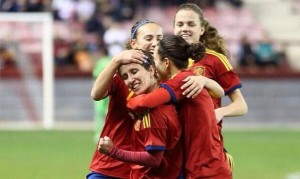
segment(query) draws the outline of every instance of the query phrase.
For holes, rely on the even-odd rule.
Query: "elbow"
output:
[[[97,90],[92,89],[92,90],[90,94],[90,95],[93,100],[98,101],[102,99],[101,96],[102,95],[100,95],[95,91]]]
[[[247,114],[248,112],[248,107],[247,103],[245,103],[244,110],[244,114]]]
[[[244,115],[248,113],[248,106],[246,102],[244,102],[242,106],[241,104],[241,110],[240,111],[241,115]]]
[[[209,91],[210,95],[214,98],[218,99],[221,98],[225,95],[224,91],[221,91],[217,93],[212,91]]]

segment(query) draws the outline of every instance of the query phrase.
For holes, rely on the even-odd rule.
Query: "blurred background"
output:
[[[45,104],[44,98],[53,96],[53,101],[49,106],[53,106],[53,112],[48,115],[53,115],[54,122],[49,127],[67,126],[78,127],[89,127],[93,118],[93,102],[89,95],[93,79],[93,69],[96,63],[105,56],[110,56],[122,49],[125,41],[129,38],[131,26],[138,20],[142,18],[147,18],[160,24],[164,29],[164,34],[172,34],[173,16],[178,5],[185,2],[184,0],[170,1],[98,0],[56,0],[52,1],[40,0],[1,0],[0,6],[2,14],[0,18],[1,27],[0,34],[0,77],[1,83],[0,94],[1,100],[0,117],[1,127],[15,127],[19,126],[26,127],[43,127],[43,112]],[[294,123],[299,123],[299,108],[297,104],[300,92],[300,85],[299,81],[300,73],[300,4],[299,0],[217,0],[209,1],[204,0],[200,1],[191,1],[203,8],[205,16],[226,40],[231,54],[231,63],[241,78],[244,86],[242,90],[249,106],[249,112],[246,116],[230,119],[224,124],[229,126],[238,125],[279,126],[286,125],[295,126]],[[45,75],[43,63],[43,48],[47,49],[52,57],[51,62],[46,62],[50,69],[53,62],[53,68]],[[53,80],[48,82],[47,86],[49,93],[45,96],[43,89],[46,75],[53,72]],[[53,20],[51,26],[45,26],[41,12],[46,12]],[[20,14],[18,16],[5,20],[9,14]],[[52,27],[48,34],[44,32],[46,27]],[[261,59],[262,55],[268,55],[269,59]],[[52,42],[46,42],[45,38],[50,38]],[[28,19],[24,18],[27,13]],[[68,122],[75,122],[74,125]]]
[[[281,137],[287,133],[292,136],[291,144],[298,143],[296,136],[300,137],[300,110],[299,106],[300,84],[300,0],[178,0],[38,0],[0,0],[0,130],[8,132],[5,139],[0,134],[0,142],[13,141],[13,134],[24,131],[42,131],[46,129],[52,131],[71,131],[80,129],[84,134],[78,133],[78,137],[84,135],[89,142],[84,153],[85,157],[80,168],[82,172],[80,178],[84,178],[83,174],[87,171],[88,164],[94,148],[93,134],[95,111],[94,101],[90,97],[90,92],[96,73],[96,64],[105,58],[109,58],[114,54],[123,49],[124,43],[130,36],[130,30],[136,21],[142,18],[146,18],[159,24],[163,27],[165,34],[173,34],[173,19],[177,6],[185,2],[197,3],[203,10],[205,16],[212,26],[216,27],[221,35],[225,38],[231,54],[231,62],[236,72],[241,78],[243,85],[242,92],[248,104],[249,110],[248,114],[244,116],[225,119],[224,126],[225,132],[236,156],[241,148],[242,131],[258,131],[262,133],[246,133],[250,138],[257,135],[253,142],[259,141],[265,144],[273,139],[278,142]],[[294,146],[291,151],[292,157],[285,160],[292,163],[287,168],[291,171],[283,171],[279,174],[270,175],[259,175],[254,178],[277,178],[299,179],[300,167],[300,146]],[[237,178],[252,178],[254,172],[261,172],[256,167],[246,170],[237,169]],[[271,174],[274,169],[283,168],[279,163],[276,168],[262,169],[263,173]],[[285,147],[281,143],[277,143],[279,152]],[[77,178],[60,175],[51,178]],[[266,148],[253,148],[259,153]],[[265,142],[259,138],[260,134],[265,136]],[[247,166],[247,159],[239,162]],[[62,138],[57,136],[53,141]],[[277,135],[278,130],[284,132]],[[271,154],[270,161],[274,158]],[[275,133],[263,133],[270,131]],[[228,103],[226,98],[224,104]],[[50,135],[46,130],[46,135]],[[5,158],[5,153],[1,157]]]

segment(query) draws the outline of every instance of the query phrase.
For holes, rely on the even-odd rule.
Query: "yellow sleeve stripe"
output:
[[[133,95],[134,93],[131,89],[126,99],[129,100]]]
[[[213,55],[218,57],[224,65],[228,71],[233,69],[232,65],[230,63],[226,57],[224,55],[211,50],[207,49],[206,53]]]
[[[147,114],[146,113],[143,117],[142,124],[143,122],[143,127],[146,128],[150,128],[151,126],[150,119],[150,115],[148,111]]]

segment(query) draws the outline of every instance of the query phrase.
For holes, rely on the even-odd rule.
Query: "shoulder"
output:
[[[227,70],[231,70],[233,68],[227,57],[223,54],[217,52],[213,50],[207,49],[206,50],[206,55],[204,59],[205,61],[205,58],[207,62],[216,63],[217,65],[221,65],[225,67]]]

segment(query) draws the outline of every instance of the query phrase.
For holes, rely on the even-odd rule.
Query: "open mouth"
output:
[[[153,54],[154,53],[154,49],[149,49],[149,53]]]
[[[181,35],[184,39],[189,38],[190,38],[190,35],[186,34],[182,34],[184,35]]]
[[[137,83],[133,84],[132,83],[130,88],[134,91],[136,91],[139,86],[139,84]]]

